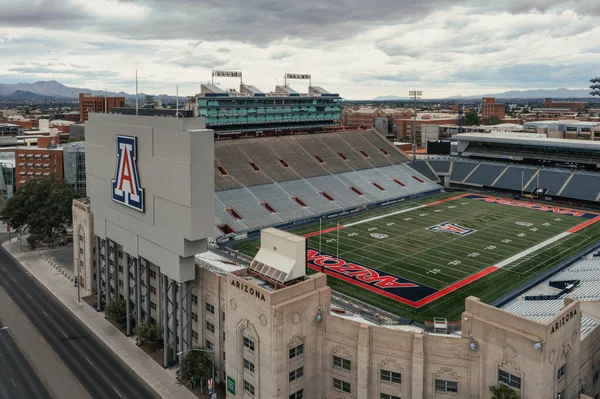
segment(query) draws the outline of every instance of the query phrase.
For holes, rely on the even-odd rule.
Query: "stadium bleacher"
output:
[[[518,191],[522,190],[524,185],[526,185],[533,176],[538,170],[534,168],[518,167],[509,166],[499,179],[493,184],[493,187],[505,189]]]
[[[426,192],[440,191],[441,187],[429,180],[426,175],[407,167],[405,163],[408,159],[380,134],[372,130],[363,130],[304,135],[246,139],[215,142],[215,208],[217,230],[218,234],[238,233],[255,230],[268,226],[279,225],[376,203],[389,201]]]
[[[595,202],[600,194],[600,175],[581,172],[573,175],[559,195],[571,198],[581,199]]]
[[[481,163],[464,181],[467,183],[476,184],[484,186],[491,186],[500,175],[507,167],[506,165],[489,164],[485,163]]]
[[[431,167],[438,175],[442,174],[446,174],[450,173],[450,168],[451,164],[449,160],[428,160],[428,162]]]
[[[455,182],[462,182],[474,169],[474,168],[478,166],[478,163],[472,162],[454,161],[452,167],[452,171],[450,177],[450,181]]]
[[[416,161],[409,163],[410,167],[420,173],[424,176],[433,181],[439,182],[439,179],[435,173],[431,168],[427,162],[422,160],[416,160]]]
[[[546,169],[541,169],[536,177],[529,183],[525,189],[525,191],[530,192],[536,187],[547,188],[548,190],[547,195],[558,195],[558,193],[570,175],[570,173],[565,171],[552,170]]]

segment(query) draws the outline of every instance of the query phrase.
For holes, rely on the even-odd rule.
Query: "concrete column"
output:
[[[192,309],[192,286],[191,281],[185,284],[187,289],[186,304],[186,308],[188,313],[186,322],[187,326],[187,350],[192,349],[193,345],[192,344],[192,315],[191,317]]]
[[[424,346],[423,335],[417,334],[413,334],[412,366],[412,373],[411,398],[424,398]]]
[[[130,274],[129,276],[130,268],[130,256],[127,252],[125,255],[125,266],[124,270],[125,278],[125,286],[126,316],[127,336],[131,335],[131,302],[129,293],[130,287]]]
[[[177,299],[178,321],[179,319],[178,328],[178,353],[183,351],[183,295],[183,286],[180,282],[177,286]],[[178,362],[181,363],[182,355],[178,355]]]
[[[101,243],[102,243],[100,236],[96,236],[96,276],[97,280],[96,284],[97,286],[97,310],[101,312],[101,304],[102,300],[101,289],[101,254],[100,254],[102,247]]]
[[[172,357],[173,361],[177,361],[177,320],[178,322],[177,315],[177,300],[176,296],[177,290],[177,284],[174,279],[171,285],[171,304],[172,308],[171,317],[172,325],[171,329],[172,333],[172,345],[173,343],[172,352]]]
[[[167,291],[168,287],[168,278],[166,275],[162,275],[162,291],[163,297],[162,301],[163,309],[163,315],[162,319],[163,325],[164,354],[164,360],[163,365],[166,369],[168,366],[168,342],[169,338],[168,329],[168,295]]]
[[[141,266],[138,258],[134,258],[135,272],[135,283],[136,305],[135,309],[136,311],[136,329],[140,325],[141,319],[141,310],[142,306],[141,301],[141,277],[140,268]]]
[[[106,282],[105,288],[106,286],[105,293],[105,304],[107,307],[110,301],[110,240],[106,237],[105,244],[105,284]]]
[[[118,254],[118,243],[117,243],[113,241],[114,261],[113,265],[114,275],[113,282],[115,286],[114,291],[113,299],[117,300],[119,299],[118,286],[119,275],[118,274],[119,259]]]
[[[150,322],[151,314],[151,293],[150,286],[151,288],[150,277],[150,262],[146,260],[145,261],[145,270],[146,292],[146,310],[145,321],[149,323]],[[140,263],[142,259],[140,256]]]
[[[371,370],[370,357],[370,328],[366,325],[362,324],[359,329],[358,336],[358,348],[357,369],[357,398],[366,398],[371,397],[370,392],[371,374],[370,371]]]

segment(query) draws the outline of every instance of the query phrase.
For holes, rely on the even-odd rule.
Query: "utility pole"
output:
[[[422,94],[422,91],[409,91],[409,96],[413,98],[414,102],[413,106],[414,116],[412,132],[413,138],[413,163],[416,159],[416,131],[417,115],[417,111],[416,106],[417,98],[421,98]]]

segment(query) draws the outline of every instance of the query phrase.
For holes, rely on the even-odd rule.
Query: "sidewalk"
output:
[[[113,326],[110,322],[105,319],[103,314],[96,311],[84,302],[77,303],[77,291],[72,282],[49,264],[42,256],[46,251],[28,251],[23,245],[23,252],[20,252],[18,240],[13,238],[12,242],[6,242],[2,244],[14,258],[76,316],[109,348],[118,356],[152,389],[163,398],[188,399],[197,399],[197,397],[187,389],[177,383],[174,370],[167,370],[158,364],[136,345],[135,338],[125,336]]]

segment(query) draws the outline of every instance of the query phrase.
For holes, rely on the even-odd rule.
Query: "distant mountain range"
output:
[[[78,99],[80,93],[89,93],[96,95],[120,96],[125,97],[127,102],[135,101],[135,94],[130,94],[123,92],[107,92],[100,90],[94,90],[83,88],[71,87],[64,85],[59,82],[54,80],[50,81],[39,81],[32,83],[0,84],[0,97],[7,99],[20,100],[66,99]],[[152,95],[163,102],[175,102],[176,96],[162,94]],[[139,93],[138,98],[141,102],[146,95],[145,93]],[[184,102],[188,98],[179,96],[180,101]]]
[[[556,98],[566,99],[567,98],[586,98],[591,97],[589,94],[590,89],[569,89],[562,88],[558,89],[548,89],[526,90],[515,90],[491,94],[485,94],[466,96],[452,96],[445,99],[479,99],[483,97],[494,97],[498,99],[533,99]],[[371,101],[402,101],[411,100],[411,97],[400,97],[392,95],[374,97]]]
[[[464,96],[457,96],[447,97],[450,99],[476,99],[484,97],[494,97],[498,99],[533,99],[556,98],[566,99],[567,98],[583,98],[592,97],[589,95],[590,89],[570,89],[560,88],[558,89],[548,89],[526,90],[514,90],[500,93],[480,95]]]

